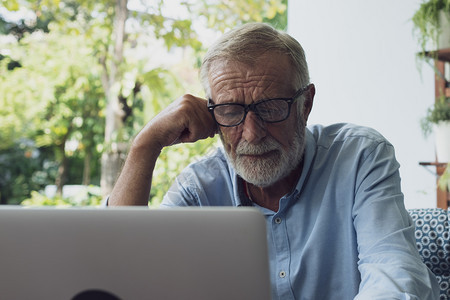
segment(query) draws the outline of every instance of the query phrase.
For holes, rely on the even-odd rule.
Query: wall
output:
[[[401,165],[402,188],[405,195],[406,208],[436,207],[435,178],[432,170],[418,165],[420,161],[434,161],[433,135],[425,139],[420,128],[420,120],[434,100],[434,75],[430,65],[417,63],[415,55],[419,50],[413,35],[411,18],[419,4],[409,0],[340,0],[290,0],[289,4],[288,19],[288,32],[303,45],[309,65],[311,80],[316,86],[316,98],[309,122],[325,124],[340,122],[349,122],[373,127],[389,139],[396,149],[396,156]]]

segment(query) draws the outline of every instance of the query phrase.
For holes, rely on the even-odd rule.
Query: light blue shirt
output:
[[[278,213],[250,203],[243,190],[242,182],[226,159],[222,149],[212,155],[190,165],[180,174],[164,198],[162,206],[239,206],[248,204],[258,207],[266,217],[273,299],[308,299],[317,300],[336,299],[340,300],[355,299],[438,299],[438,288],[436,279],[422,262],[415,245],[414,225],[404,206],[402,193],[400,188],[399,165],[395,158],[393,146],[377,132],[369,128],[345,124],[336,124],[328,127],[312,126],[307,128],[303,171],[294,190],[280,199]]]

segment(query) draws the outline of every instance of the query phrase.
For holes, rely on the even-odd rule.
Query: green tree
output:
[[[20,204],[25,198],[29,197],[31,191],[43,189],[47,185],[53,183],[56,177],[57,169],[57,164],[52,161],[52,152],[45,148],[37,148],[33,141],[29,139],[22,138],[18,140],[11,146],[7,149],[0,149],[0,204]]]
[[[176,97],[186,92],[201,94],[196,75],[201,53],[205,51],[198,39],[196,27],[202,26],[221,31],[241,23],[255,21],[271,22],[278,28],[286,28],[286,0],[218,1],[211,0],[183,2],[180,7],[185,9],[186,17],[174,17],[167,9],[167,2],[159,1],[132,6],[127,0],[61,0],[21,1],[9,0],[0,4],[11,11],[18,10],[21,5],[34,13],[36,18],[29,28],[18,30],[17,41],[9,46],[11,50],[7,57],[0,59],[0,89],[5,90],[4,107],[0,109],[0,138],[9,142],[2,144],[12,146],[18,136],[27,136],[37,141],[38,145],[52,149],[60,164],[60,172],[57,180],[62,187],[67,156],[71,154],[66,146],[69,141],[78,143],[77,155],[82,154],[86,166],[92,158],[102,151],[102,183],[104,194],[108,194],[119,172],[132,136],[152,117]],[[157,166],[154,186],[152,193],[157,203],[179,169],[187,164],[194,155],[204,153],[215,140],[209,140],[194,145],[165,149]],[[166,53],[181,53],[182,62],[168,69],[167,65],[150,63],[155,55],[153,50],[159,44],[165,45]],[[7,33],[12,24],[7,26],[0,22],[0,30]],[[8,70],[7,64],[15,61],[21,66]],[[89,166],[85,168],[85,173],[89,174]],[[90,182],[86,174],[84,183]],[[19,24],[31,24],[24,21]]]
[[[9,133],[8,140],[12,141],[15,136],[24,136],[34,139],[38,147],[46,147],[53,150],[56,160],[60,164],[56,183],[60,194],[66,178],[68,160],[66,146],[69,141],[80,145],[79,149],[85,154],[85,159],[89,161],[96,147],[95,141],[102,142],[97,136],[103,135],[103,126],[97,125],[102,120],[100,113],[104,104],[104,96],[99,77],[100,72],[91,67],[96,62],[89,55],[90,49],[83,46],[83,41],[80,36],[73,36],[63,35],[53,31],[38,38],[38,43],[35,36],[27,36],[20,40],[15,47],[11,47],[17,60],[21,62],[21,67],[10,72],[0,82],[4,84],[4,93],[5,107],[9,108],[15,114],[7,114],[14,121],[3,123],[5,133]],[[89,162],[85,166],[85,173],[89,174]],[[23,109],[23,104],[27,104],[30,109]]]
[[[252,0],[244,1],[232,0],[228,1],[216,0],[202,0],[200,1],[195,1],[190,7],[191,11],[203,17],[207,20],[207,26],[211,28],[215,28],[221,31],[228,29],[240,24],[251,22],[264,22],[272,24],[275,27],[282,30],[286,29],[287,23],[287,0]]]
[[[139,35],[150,35],[163,40],[168,47],[177,46],[190,46],[197,49],[200,44],[196,39],[195,34],[190,28],[191,20],[178,20],[164,17],[162,13],[163,2],[159,1],[152,6],[147,6],[138,11],[129,12],[126,0],[105,0],[96,2],[84,0],[50,1],[36,2],[30,1],[27,5],[39,15],[44,11],[53,17],[49,23],[50,31],[55,30],[70,36],[79,35],[91,49],[91,55],[97,59],[96,64],[101,67],[101,81],[106,102],[106,107],[104,112],[105,120],[105,131],[102,161],[102,185],[105,194],[108,194],[112,187],[123,162],[129,137],[126,133],[125,122],[132,112],[127,100],[128,96],[121,93],[127,88],[124,85],[124,75],[137,66],[132,65],[124,53],[133,49],[142,40]],[[64,142],[70,133],[67,129],[65,132],[60,132],[62,140],[58,143],[60,147],[60,153],[64,151]],[[138,28],[125,33],[125,26],[128,20],[130,24],[135,23]],[[138,90],[142,83],[135,81],[134,85]],[[69,121],[65,127],[69,129]]]

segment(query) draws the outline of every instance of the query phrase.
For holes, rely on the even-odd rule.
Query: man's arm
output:
[[[360,169],[354,207],[354,223],[358,238],[359,268],[361,275],[361,282],[359,294],[355,299],[414,299],[421,300],[438,298],[438,291],[436,279],[429,269],[423,264],[416,248],[414,234],[414,225],[404,207],[403,198],[400,187],[399,166],[395,159],[393,147],[385,143],[381,143],[362,163]]]
[[[108,205],[114,206],[119,205],[147,205],[151,187],[152,176],[156,161],[161,151],[164,147],[180,143],[194,142],[198,140],[214,136],[217,131],[217,127],[207,108],[206,100],[190,95],[184,95],[172,103],[145,126],[135,138],[132,144],[127,158],[121,173],[108,200]]]

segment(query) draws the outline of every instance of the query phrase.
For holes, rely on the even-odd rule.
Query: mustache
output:
[[[251,144],[248,142],[244,140],[240,142],[237,146],[235,151],[237,155],[260,155],[271,151],[278,150],[279,150],[281,146],[277,141],[272,138],[268,138],[263,142],[259,144]]]

